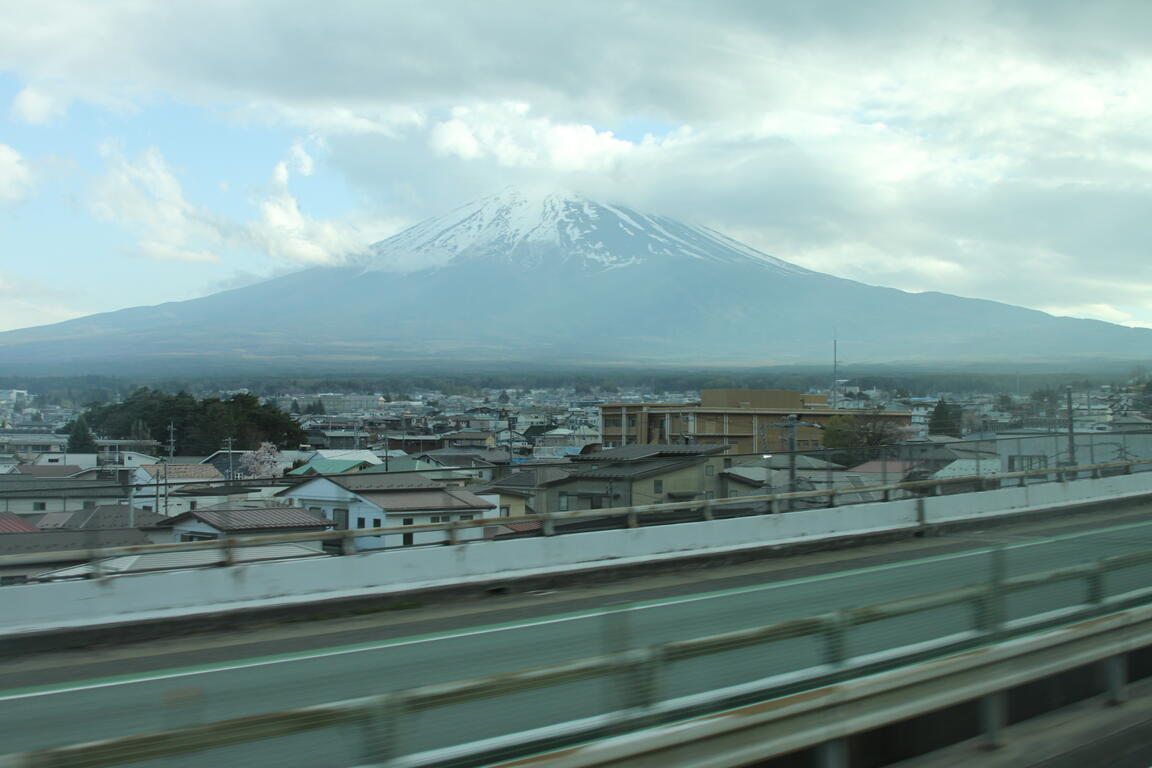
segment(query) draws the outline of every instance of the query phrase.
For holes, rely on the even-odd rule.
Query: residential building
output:
[[[130,486],[113,481],[76,478],[42,478],[20,474],[0,474],[0,511],[14,513],[26,518],[37,518],[49,512],[65,512],[80,509],[93,509],[100,504],[117,503],[127,500],[130,494]]]
[[[169,530],[173,541],[191,541],[212,540],[229,536],[254,535],[268,535],[281,533],[322,532],[334,528],[332,521],[314,512],[295,506],[275,506],[262,508],[210,509],[190,511],[160,522],[159,527]],[[319,548],[321,542],[302,542]]]
[[[394,474],[379,472],[359,472],[345,475],[310,478],[277,494],[279,498],[290,501],[332,521],[337,529],[364,529],[465,521],[494,516],[498,513],[496,501],[482,498],[462,488],[450,488],[417,473]],[[414,531],[409,533],[362,537],[356,541],[361,549],[444,543],[448,537],[441,531]],[[460,530],[460,539],[483,538],[483,528],[469,527]]]
[[[698,499],[703,500],[721,498],[724,490],[720,473],[731,464],[731,459],[723,455],[731,449],[726,445],[636,444],[600,452],[572,457],[575,467],[567,477],[547,483],[537,496],[537,513],[655,504]]]
[[[835,409],[829,407],[826,395],[783,390],[712,389],[701,391],[699,403],[604,403],[600,407],[603,441],[606,446],[622,446],[636,444],[674,443],[706,445],[730,445],[736,454],[784,451],[789,449],[792,429],[795,430],[795,446],[797,450],[817,450],[823,447],[821,430],[834,416],[847,415],[885,419],[902,428],[911,425],[912,414],[906,411]],[[788,427],[789,416],[810,424]]]

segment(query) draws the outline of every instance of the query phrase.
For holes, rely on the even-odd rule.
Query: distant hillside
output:
[[[377,245],[347,265],[317,268],[197,299],[129,309],[0,334],[0,373],[155,372],[398,370],[430,365],[526,363],[556,365],[595,363],[646,365],[765,365],[823,362],[830,358],[833,334],[838,334],[856,362],[982,362],[1002,365],[1147,359],[1152,351],[1152,330],[1060,317],[995,302],[871,286],[803,269],[704,228],[574,196],[528,197],[512,189],[421,223]]]

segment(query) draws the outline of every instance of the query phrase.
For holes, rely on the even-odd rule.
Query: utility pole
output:
[[[789,455],[789,483],[788,488],[789,494],[796,491],[796,428],[802,426],[820,428],[818,424],[799,420],[798,414],[791,414],[786,417],[786,422],[769,424],[765,426],[784,428],[788,430],[787,444]],[[789,500],[789,509],[791,506],[791,500]]]
[[[155,511],[158,515],[161,511],[161,506],[160,502],[161,496],[161,468],[165,465],[162,458],[157,466],[154,476]]]
[[[233,451],[234,438],[232,437],[225,438],[226,447],[228,454],[228,475],[227,479],[231,482],[234,478]]]
[[[513,439],[512,422],[512,414],[510,408],[506,413],[506,417],[508,432],[508,452],[509,472],[511,472],[513,456],[513,447],[512,443]]]
[[[1072,406],[1072,388],[1069,384],[1066,388],[1067,430],[1068,448],[1068,460],[1069,466],[1074,466],[1077,464],[1074,431],[1074,422]]]
[[[762,484],[762,494],[766,496],[771,493],[771,467],[770,465],[772,454],[765,453],[761,455],[764,462],[764,478]],[[766,511],[770,512],[771,510],[770,506],[766,506]]]
[[[175,441],[174,437],[175,429],[174,425],[170,422],[168,426],[168,444],[167,446],[169,461],[174,457],[175,449]]]

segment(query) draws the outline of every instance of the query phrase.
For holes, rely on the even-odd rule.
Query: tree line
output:
[[[83,426],[97,435],[112,439],[154,440],[166,446],[169,439],[169,424],[176,455],[208,455],[224,447],[226,439],[231,438],[235,449],[256,449],[265,441],[281,448],[293,448],[307,441],[307,435],[290,415],[270,404],[263,404],[252,394],[235,394],[225,399],[212,397],[199,399],[186,392],[170,394],[143,386],[131,393],[123,402],[96,406],[71,425],[72,431],[79,432],[80,420],[85,420]]]

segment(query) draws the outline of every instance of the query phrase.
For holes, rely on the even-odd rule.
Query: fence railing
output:
[[[349,725],[360,726],[359,764],[377,764],[405,756],[404,765],[475,765],[496,756],[503,758],[538,743],[570,743],[665,723],[838,680],[900,666],[964,649],[1104,616],[1152,603],[1152,587],[1147,587],[1146,570],[1139,571],[1136,589],[1108,589],[1107,575],[1152,567],[1152,549],[1103,557],[1085,563],[1005,576],[1004,557],[1020,545],[979,550],[969,556],[986,555],[987,577],[978,583],[743,629],[576,659],[568,662],[387,693],[93,742],[0,756],[3,768],[98,768],[186,754]],[[490,711],[499,713],[495,699],[590,680],[615,681],[620,707],[545,734],[516,733],[480,744],[448,744],[439,749],[414,754],[404,745],[410,719],[421,713],[482,700],[491,701]],[[749,684],[712,691],[706,696],[667,697],[663,682],[676,664],[783,641],[813,638],[823,647],[818,664],[766,677],[751,676]],[[852,632],[872,624],[959,606],[970,617],[963,631],[949,626],[930,642],[893,643],[882,652],[852,653]],[[1071,582],[1082,588],[1065,590],[1059,604],[1049,602],[1025,616],[1011,620],[1008,604],[1014,594]],[[1077,637],[1109,629],[1098,620],[1079,629]],[[979,664],[979,657],[972,655],[965,663]],[[1152,613],[1140,620],[1152,624]]]
[[[563,535],[563,525],[581,521],[621,520],[621,527],[635,528],[645,524],[661,524],[661,516],[681,513],[674,522],[685,522],[683,512],[691,512],[703,521],[714,520],[717,514],[733,508],[760,509],[760,514],[798,511],[797,502],[820,502],[829,507],[842,506],[844,498],[871,494],[879,497],[875,502],[851,501],[853,505],[892,500],[896,494],[911,496],[942,495],[950,488],[977,490],[1027,485],[1039,481],[1083,479],[1152,470],[1152,459],[1039,469],[975,476],[933,479],[867,486],[801,491],[595,509],[560,511],[548,513],[373,528],[262,535],[225,536],[214,540],[137,545],[0,556],[0,568],[39,565],[90,563],[90,579],[115,576],[99,568],[99,561],[118,556],[187,551],[219,551],[219,559],[192,567],[230,566],[237,564],[236,553],[238,549],[279,544],[332,542],[340,544],[339,553],[343,555],[364,554],[379,550],[361,550],[356,543],[361,538],[428,532],[443,532],[444,541],[418,546],[434,546],[483,543],[483,539],[463,537],[460,532],[470,529],[519,523],[538,523],[541,536]]]

